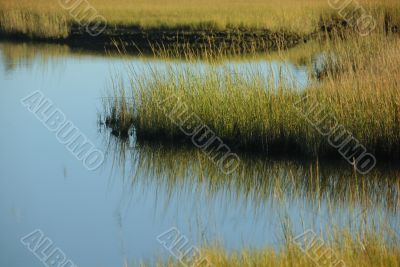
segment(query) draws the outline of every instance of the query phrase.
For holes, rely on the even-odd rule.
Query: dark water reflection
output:
[[[400,203],[400,169],[396,166],[382,166],[365,175],[361,175],[345,162],[339,161],[324,162],[294,159],[273,159],[245,154],[240,154],[240,165],[233,173],[226,175],[201,150],[185,145],[177,147],[172,145],[136,140],[133,133],[127,138],[119,138],[106,131],[107,151],[115,164],[133,186],[145,180],[144,184],[166,189],[169,195],[181,192],[183,188],[195,189],[200,194],[206,194],[209,198],[222,192],[230,199],[226,202],[246,202],[250,203],[255,214],[265,208],[264,204],[270,202],[271,204],[303,202],[307,205],[305,209],[319,209],[323,206],[328,206],[330,211],[346,209],[379,210],[395,215],[398,211]]]
[[[345,162],[332,162],[302,161],[298,159],[271,159],[255,156],[240,154],[241,163],[236,171],[226,176],[201,150],[185,145],[178,147],[160,143],[137,141],[133,133],[127,138],[120,138],[103,129],[108,156],[114,163],[115,171],[125,177],[126,188],[131,188],[127,195],[139,188],[146,192],[151,191],[163,200],[154,207],[161,214],[168,214],[171,210],[175,210],[176,221],[186,220],[188,225],[198,236],[198,243],[214,244],[215,241],[223,243],[224,247],[231,249],[238,248],[231,243],[241,224],[251,227],[255,234],[250,240],[241,236],[241,246],[259,247],[261,243],[278,248],[283,242],[283,222],[289,222],[294,233],[301,233],[309,228],[329,238],[335,229],[348,229],[356,236],[362,235],[368,228],[383,232],[390,239],[393,233],[397,234],[397,241],[400,228],[398,212],[400,205],[400,169],[396,166],[381,166],[367,175],[361,175]]]

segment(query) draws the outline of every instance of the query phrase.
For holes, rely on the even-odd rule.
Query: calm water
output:
[[[134,137],[120,141],[97,124],[102,99],[107,93],[106,85],[113,70],[123,68],[127,61],[145,71],[146,66],[166,67],[161,60],[138,58],[123,59],[70,52],[67,48],[58,46],[40,46],[4,44],[0,45],[0,217],[0,266],[44,266],[21,242],[19,238],[39,228],[78,266],[136,266],[141,261],[151,262],[157,257],[165,258],[169,255],[156,240],[156,236],[175,226],[196,246],[218,242],[230,251],[244,247],[261,248],[268,245],[278,247],[282,240],[282,219],[289,217],[296,233],[301,234],[305,228],[322,229],[329,227],[330,218],[338,225],[358,224],[364,216],[370,220],[385,217],[393,228],[399,230],[399,172],[394,167],[377,170],[364,179],[356,176],[349,165],[338,163],[321,164],[296,160],[266,159],[243,156],[243,163],[237,173],[228,177],[224,176],[198,151],[188,148],[175,148],[137,142]],[[20,99],[37,90],[41,90],[106,156],[101,168],[89,172],[33,114],[20,104]],[[284,68],[299,89],[304,88],[308,82],[306,68],[286,62],[266,62],[261,59],[256,61],[221,63],[241,69],[252,66],[266,73]],[[206,68],[205,64],[199,63],[193,67]],[[174,61],[177,67],[185,63]]]

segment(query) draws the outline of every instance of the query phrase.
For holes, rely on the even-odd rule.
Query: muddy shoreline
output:
[[[71,25],[68,37],[56,39],[31,36],[21,33],[9,33],[5,32],[0,29],[0,40],[58,44],[67,45],[74,49],[80,49],[98,51],[108,51],[116,49],[115,43],[124,47],[128,53],[147,52],[152,51],[152,48],[162,47],[168,49],[180,48],[185,47],[195,50],[214,49],[219,49],[228,52],[264,52],[269,50],[273,50],[291,48],[299,44],[304,43],[312,39],[315,34],[301,35],[296,33],[284,31],[274,32],[267,29],[263,30],[247,29],[227,29],[222,31],[212,30],[195,30],[183,27],[163,29],[162,28],[144,29],[137,26],[109,26],[99,35],[94,37],[89,34],[84,27],[77,25]]]
[[[94,36],[90,35],[85,26],[73,22],[68,25],[69,31],[67,37],[53,38],[32,35],[16,31],[8,32],[0,27],[0,40],[23,42],[55,44],[67,45],[72,49],[84,50],[96,52],[116,51],[116,45],[124,48],[125,52],[134,54],[141,53],[152,53],[154,49],[160,47],[168,50],[185,47],[192,51],[222,51],[226,53],[248,53],[273,51],[279,49],[288,49],[315,39],[336,37],[345,38],[347,34],[353,34],[358,31],[354,27],[342,18],[333,17],[327,20],[320,20],[314,31],[302,34],[286,30],[273,31],[268,29],[246,28],[242,27],[230,28],[219,30],[211,28],[197,29],[184,25],[177,27],[144,28],[138,25],[108,25],[100,35]],[[385,15],[383,27],[379,31],[385,34],[400,34],[400,24],[392,19],[391,15]]]

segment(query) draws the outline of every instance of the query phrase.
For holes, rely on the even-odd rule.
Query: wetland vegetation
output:
[[[294,77],[288,77],[284,67],[266,75],[260,69],[249,67],[244,69],[224,67],[220,70],[218,60],[210,59],[209,66],[204,69],[189,67],[177,69],[172,66],[162,73],[155,68],[144,75],[138,75],[134,68],[127,68],[129,79],[122,80],[119,74],[111,80],[110,98],[105,103],[106,123],[124,136],[134,124],[137,137],[160,139],[179,142],[185,139],[185,135],[176,121],[184,120],[185,114],[194,113],[223,140],[235,149],[261,152],[265,154],[284,153],[298,153],[311,157],[333,155],[338,150],[331,146],[326,135],[322,135],[303,115],[308,114],[318,121],[327,120],[319,125],[329,132],[334,130],[338,122],[370,151],[375,154],[386,158],[397,159],[399,154],[399,119],[400,97],[398,87],[400,74],[399,39],[394,37],[385,37],[376,35],[366,38],[356,38],[344,41],[331,41],[321,44],[319,53],[324,55],[324,64],[318,71],[318,77],[303,90],[296,89],[296,83]],[[342,142],[348,139],[337,129],[335,140]],[[335,120],[325,117],[329,113]],[[310,59],[316,55],[307,55]]]
[[[344,4],[339,1],[320,0],[316,1],[275,0],[271,1],[254,0],[250,4],[245,1],[213,1],[207,0],[197,1],[191,0],[187,1],[175,0],[165,2],[160,0],[138,1],[120,0],[117,5],[104,0],[82,1],[71,1],[27,0],[11,1],[1,0],[0,5],[0,37],[21,40],[38,40],[68,44],[75,47],[88,48],[99,50],[114,48],[111,38],[125,45],[129,51],[145,50],[149,51],[155,45],[171,47],[187,45],[200,50],[206,47],[218,48],[226,51],[238,49],[251,52],[255,50],[260,51],[273,50],[292,47],[327,34],[345,33],[354,32],[355,24],[350,21],[353,14],[360,16],[361,9],[376,20],[377,31],[399,33],[400,25],[400,9],[396,0],[373,1],[369,0],[351,1],[341,17],[333,7]],[[88,26],[100,21],[105,32],[92,37],[86,30]]]
[[[118,4],[106,0],[72,1],[27,0],[13,1],[0,0],[0,54],[6,74],[12,76],[19,65],[39,66],[45,70],[52,68],[54,62],[74,69],[63,86],[69,96],[69,89],[82,89],[71,100],[69,112],[82,112],[76,118],[87,115],[80,125],[86,125],[98,118],[97,128],[104,140],[105,164],[111,164],[111,176],[117,177],[129,199],[145,199],[145,205],[135,215],[134,227],[137,220],[148,226],[151,219],[194,231],[195,245],[210,266],[335,266],[400,267],[400,168],[400,5],[398,0],[361,0],[350,6],[347,14],[359,15],[358,5],[377,22],[375,30],[368,35],[360,34],[359,29],[330,5],[341,1],[273,0],[234,1],[188,0],[118,0]],[[153,245],[145,252],[139,256],[143,266],[186,266],[173,256],[154,256],[157,251]],[[229,173],[224,173],[210,158],[218,157],[222,145],[240,158],[240,164]],[[322,246],[324,251],[302,250],[298,236],[309,231],[315,235],[313,241]],[[104,88],[95,88],[89,97],[83,92],[86,82],[97,81],[100,75],[110,77]],[[108,26],[97,36],[90,35],[84,26],[96,21],[105,18]],[[74,108],[83,102],[80,94],[102,106],[99,114],[94,115],[93,106]],[[360,172],[361,157],[367,154],[373,156],[376,161],[370,169]],[[210,153],[197,149],[211,144],[207,140],[220,141]],[[123,216],[118,214],[117,223],[122,237]],[[148,207],[158,216],[151,217],[146,214]],[[89,75],[77,76],[87,70],[93,68]],[[147,245],[143,239],[135,248]],[[75,77],[80,77],[81,85],[75,84]],[[58,80],[52,76],[50,81],[58,85]],[[68,173],[64,167],[63,174],[66,182]],[[116,61],[123,68],[113,68]],[[67,3],[72,9],[62,9]],[[104,48],[108,53],[104,63]],[[254,227],[255,237],[249,234]]]
[[[355,165],[359,156],[367,150],[381,162],[391,161],[397,167],[400,152],[399,125],[400,96],[399,92],[400,40],[397,34],[381,29],[366,37],[344,32],[330,32],[327,38],[320,38],[292,49],[269,54],[265,58],[293,59],[309,69],[309,80],[304,87],[299,87],[295,77],[290,76],[284,66],[273,72],[266,72],[256,68],[221,67],[221,59],[225,55],[203,50],[201,60],[207,61],[207,68],[191,68],[200,59],[190,50],[183,53],[189,66],[181,68],[170,67],[163,71],[153,68],[143,76],[133,67],[128,66],[124,74],[114,74],[110,82],[108,99],[104,101],[103,121],[121,141],[134,135],[140,149],[146,149],[146,142],[161,142],[161,152],[150,153],[148,158],[136,157],[134,166],[143,166],[151,172],[147,176],[166,188],[186,188],[184,184],[194,176],[198,184],[206,188],[208,198],[212,198],[212,190],[226,190],[226,195],[244,195],[262,210],[272,198],[277,204],[267,208],[275,214],[284,214],[288,206],[306,202],[312,203],[303,210],[315,210],[315,214],[323,214],[329,223],[322,228],[313,224],[312,228],[325,245],[341,262],[329,261],[330,266],[394,266],[400,265],[398,222],[389,223],[391,216],[397,217],[399,201],[399,181],[397,172],[384,174],[376,170],[364,176],[351,167],[323,166],[328,158],[339,157],[338,150]],[[307,231],[305,219],[281,216],[276,230],[280,235],[278,247],[250,248],[237,251],[226,250],[224,244],[202,243],[201,255],[215,266],[315,266],[315,261],[303,253],[294,241],[299,231],[292,230],[302,224],[303,231]],[[233,150],[239,153],[241,161],[239,167],[233,174],[224,177],[217,168],[210,170],[206,158],[190,150],[177,160],[175,147],[185,147],[193,142],[181,129],[191,129],[197,120],[187,114],[194,114]],[[314,159],[313,163],[279,162],[270,161],[272,157]],[[360,218],[359,208],[368,213],[371,207],[389,212]],[[334,140],[346,145],[335,147],[321,131],[334,132]],[[180,266],[172,256],[169,260],[160,260],[157,266]],[[339,223],[338,217],[345,215],[343,209],[351,209],[346,216],[347,223]],[[205,131],[198,134],[205,138],[210,132]],[[171,53],[158,51],[162,58]],[[319,130],[310,121],[318,121]],[[349,136],[359,144],[349,142]],[[383,199],[392,203],[380,204]],[[249,56],[260,57],[255,52]],[[321,211],[321,205],[329,211]],[[188,188],[197,188],[191,183]],[[348,169],[338,173],[337,169]],[[387,207],[395,207],[391,212]]]

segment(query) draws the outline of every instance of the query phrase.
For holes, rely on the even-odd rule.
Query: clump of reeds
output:
[[[203,245],[193,262],[203,262],[198,266],[247,267],[255,266],[266,267],[272,266],[303,267],[326,266],[341,266],[356,267],[360,266],[373,267],[399,266],[400,262],[400,254],[399,237],[396,232],[396,228],[384,222],[385,218],[380,218],[382,225],[379,227],[373,226],[373,223],[366,225],[359,222],[356,227],[347,226],[342,228],[338,228],[334,225],[328,225],[325,230],[320,230],[306,229],[299,234],[295,232],[292,226],[292,221],[288,218],[281,218],[282,225],[280,242],[277,247],[269,246],[262,249],[257,249],[249,247],[236,251],[227,251],[222,244],[210,245]],[[159,259],[156,265],[161,267],[184,266],[176,259],[171,256],[166,260]],[[149,266],[145,264],[141,266]]]
[[[287,243],[282,250],[277,251],[272,248],[253,250],[249,249],[231,253],[226,252],[223,248],[219,247],[213,248],[206,248],[202,250],[202,254],[212,266],[227,266],[231,267],[256,266],[264,267],[273,266],[314,267],[322,257],[327,257],[327,255],[320,255],[324,252],[331,253],[335,256],[323,263],[327,266],[344,266],[353,267],[364,266],[369,267],[382,266],[398,266],[400,263],[400,248],[398,242],[398,238],[393,242],[387,243],[380,233],[371,232],[362,237],[363,242],[348,231],[342,231],[335,234],[337,238],[330,243],[324,243],[325,247],[321,247],[317,254],[311,251],[307,252],[312,255],[310,256],[297,248],[296,244]],[[162,265],[159,266],[180,266],[178,265],[168,264]]]
[[[296,90],[290,77],[285,77],[285,70],[265,76],[258,70],[251,69],[219,68],[217,63],[213,62],[206,69],[190,68],[177,69],[172,65],[166,70],[151,69],[141,76],[134,69],[129,71],[129,84],[122,87],[115,80],[113,85],[120,89],[109,104],[110,118],[118,122],[118,129],[123,132],[134,126],[139,137],[172,140],[186,138],[179,127],[169,115],[179,103],[189,106],[187,113],[194,113],[225,142],[238,149],[258,150],[266,153],[281,152],[300,153],[312,155],[334,154],[335,150],[328,144],[327,137],[320,134],[307,120],[304,113],[317,103],[371,152],[390,157],[396,157],[400,148],[399,123],[400,94],[398,88],[400,74],[399,39],[374,35],[366,39],[354,38],[345,42],[337,40],[330,41],[323,47],[334,60],[330,60],[323,81],[318,84],[311,83],[305,91]],[[179,101],[164,101],[172,97]]]
[[[16,9],[14,10],[0,10],[0,30],[8,34],[11,34],[39,38],[62,39],[67,37],[69,32],[69,28],[66,14],[59,13],[47,13],[41,14],[25,9]]]

